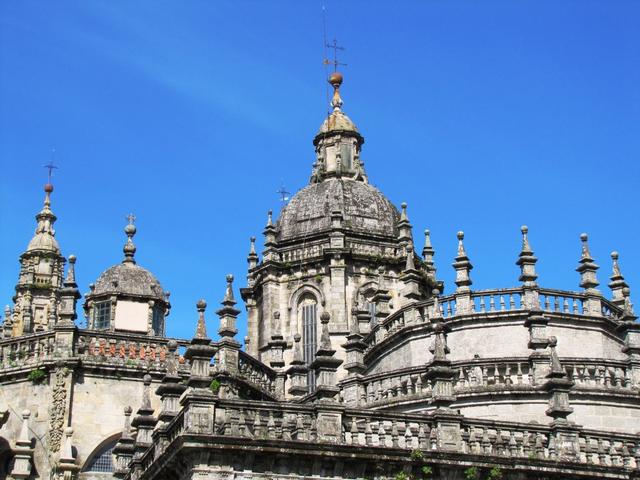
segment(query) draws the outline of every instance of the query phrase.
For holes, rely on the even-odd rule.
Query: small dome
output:
[[[59,255],[60,251],[59,245],[54,236],[47,232],[42,232],[36,234],[31,240],[28,245],[27,251],[46,251],[53,252]]]
[[[334,110],[323,122],[318,133],[319,134],[325,134],[329,132],[336,132],[340,131],[345,132],[354,132],[359,134],[358,129],[350,118],[340,110]]]
[[[304,237],[331,230],[331,212],[338,210],[343,213],[343,228],[351,232],[395,238],[398,233],[396,225],[400,216],[398,210],[379,190],[365,182],[342,178],[329,178],[321,182],[309,185],[298,192],[282,210],[277,223],[279,241]]]
[[[109,294],[118,294],[136,297],[142,297],[157,300],[164,300],[164,292],[159,282],[154,275],[147,270],[133,263],[129,262],[116,265],[108,269],[100,275],[95,283],[95,287],[90,296]]]

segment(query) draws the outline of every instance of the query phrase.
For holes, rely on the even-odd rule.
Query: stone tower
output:
[[[14,307],[5,320],[5,336],[19,336],[24,334],[50,330],[55,323],[59,298],[59,291],[63,283],[64,266],[66,261],[61,253],[59,245],[55,237],[54,223],[57,219],[51,209],[51,194],[54,188],[50,182],[44,186],[45,196],[43,209],[36,215],[37,225],[35,232],[25,251],[20,257],[20,272],[13,299]]]
[[[324,121],[313,141],[316,157],[309,184],[295,195],[280,213],[278,220],[274,223],[270,211],[264,234],[263,259],[259,262],[253,239],[249,256],[248,287],[241,291],[248,313],[247,350],[267,364],[277,368],[289,366],[294,359],[294,337],[300,334],[304,364],[310,365],[318,349],[321,328],[320,315],[329,315],[329,334],[334,348],[342,345],[349,335],[369,332],[372,326],[411,299],[427,299],[438,284],[430,267],[415,254],[411,227],[404,203],[401,212],[377,189],[369,184],[361,156],[364,139],[355,125],[343,111],[340,90],[342,75],[336,72],[328,79],[333,88],[332,111]],[[338,349],[336,357],[345,360],[345,350]],[[339,377],[344,376],[345,370],[339,370]]]

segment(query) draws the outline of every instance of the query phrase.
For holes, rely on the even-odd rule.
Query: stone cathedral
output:
[[[260,254],[254,237],[249,244],[247,284],[238,290],[231,275],[220,286],[222,301],[212,315],[202,299],[195,307],[192,339],[167,338],[165,332],[171,305],[168,291],[151,272],[137,263],[133,216],[126,226],[122,262],[106,269],[82,296],[75,279],[76,257],[64,256],[55,236],[53,184],[45,185],[44,205],[36,217],[36,231],[22,254],[15,291],[0,328],[0,479],[254,480],[315,479],[405,480],[412,479],[482,480],[640,479],[640,330],[616,251],[612,253],[607,295],[585,233],[576,244],[578,292],[547,288],[538,281],[534,251],[527,227],[522,227],[522,247],[515,261],[521,275],[505,288],[473,290],[471,259],[462,232],[457,232],[456,283],[448,288],[439,280],[429,231],[416,238],[405,203],[399,209],[369,182],[362,156],[364,137],[343,110],[340,73],[328,78],[334,90],[332,109],[314,139],[315,158],[309,182],[275,217],[269,212]],[[245,306],[249,332],[242,344],[237,337],[238,297]],[[212,341],[211,330],[217,328],[220,340]]]

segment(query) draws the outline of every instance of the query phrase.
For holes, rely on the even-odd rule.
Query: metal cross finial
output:
[[[325,45],[326,47],[334,50],[334,59],[332,60],[325,58],[323,63],[326,65],[334,65],[334,71],[337,71],[338,65],[345,66],[348,64],[338,62],[338,50],[345,51],[344,47],[338,46],[336,39],[334,37],[333,43],[328,43]]]
[[[284,205],[289,199],[290,192],[286,190],[285,186],[281,184],[281,187],[275,192],[279,194],[280,194],[280,200]]]
[[[131,213],[125,217],[129,223],[129,225],[134,225],[136,218],[137,217]]]
[[[52,174],[52,170],[57,169],[59,168],[55,165],[54,165],[53,161],[50,161],[48,164],[44,165],[43,166],[43,167],[48,169],[48,183],[51,183]]]

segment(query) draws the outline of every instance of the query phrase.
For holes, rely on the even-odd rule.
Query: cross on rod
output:
[[[335,37],[332,43],[327,43],[325,46],[330,49],[334,49],[334,57],[333,61],[329,60],[330,59],[325,58],[323,63],[326,65],[330,64],[334,66],[334,71],[337,71],[338,65],[344,66],[348,65],[346,63],[342,63],[338,61],[338,50],[344,51],[345,49],[337,44],[337,39],[336,41]]]
[[[130,213],[125,217],[129,223],[129,225],[134,225],[136,218],[134,214]]]
[[[53,161],[51,161],[47,164],[42,167],[48,169],[48,182],[50,185],[51,181],[52,175],[52,170],[57,169],[59,168],[55,165],[54,165]]]
[[[279,194],[280,194],[280,200],[284,205],[289,198],[290,192],[286,190],[285,186],[283,185],[275,192]]]

